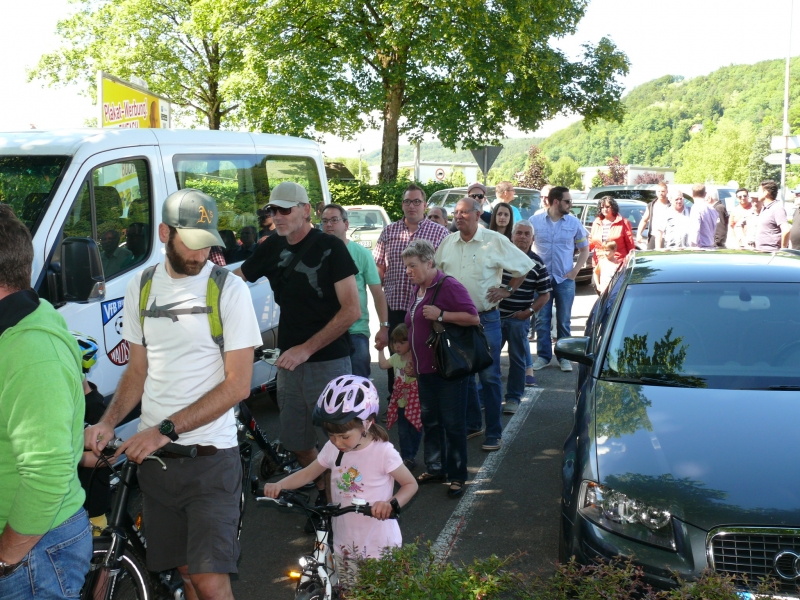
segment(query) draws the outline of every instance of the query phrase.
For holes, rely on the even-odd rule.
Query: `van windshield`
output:
[[[0,156],[0,202],[9,204],[17,215],[26,225],[33,235],[42,215],[47,207],[58,182],[69,161],[68,156]]]

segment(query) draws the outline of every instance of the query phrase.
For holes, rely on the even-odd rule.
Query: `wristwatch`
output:
[[[178,434],[175,431],[175,427],[173,422],[168,419],[164,419],[159,425],[159,432],[169,438],[172,442],[176,442],[179,438]]]
[[[0,577],[5,577],[11,574],[24,564],[24,560],[17,563],[8,563],[4,561],[0,560]],[[400,509],[397,509],[398,514]]]
[[[516,290],[510,285],[501,286],[508,291],[513,295],[513,294]]]
[[[390,323],[387,321],[385,322],[380,322],[380,327],[390,327]]]
[[[393,509],[396,514],[399,515],[401,511],[399,504],[396,498],[393,497],[389,502]]]
[[[437,318],[437,321],[441,323],[442,321],[443,323],[443,318],[444,310],[442,309],[440,310],[440,314]]]

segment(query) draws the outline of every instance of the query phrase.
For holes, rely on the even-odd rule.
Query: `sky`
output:
[[[734,64],[750,64],[769,59],[785,59],[787,52],[797,52],[800,35],[800,2],[793,8],[793,0],[761,0],[757,2],[738,0],[590,0],[586,14],[573,37],[551,41],[574,59],[580,56],[581,44],[597,42],[602,36],[608,36],[628,56],[631,64],[629,75],[622,80],[627,91],[644,82],[669,74],[689,78],[707,74],[723,66]],[[97,110],[76,86],[58,89],[43,87],[40,81],[27,82],[26,69],[35,65],[42,54],[57,49],[61,44],[55,32],[57,22],[75,11],[77,6],[66,0],[29,0],[18,2],[3,1],[3,17],[0,23],[0,77],[3,99],[0,112],[0,131],[27,129],[33,124],[40,129],[82,127],[85,121],[97,115]],[[381,148],[381,131],[371,130],[348,142],[329,136],[324,137],[323,150],[327,156],[357,156],[360,146],[365,153]],[[533,135],[546,136],[570,124],[577,118],[565,116],[543,124]],[[507,128],[508,137],[532,135]]]

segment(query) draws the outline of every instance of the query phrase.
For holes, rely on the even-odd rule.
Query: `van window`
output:
[[[151,207],[149,170],[145,159],[136,159],[104,165],[93,170],[82,186],[74,201],[62,231],[62,237],[91,237],[98,242],[105,278],[112,279],[118,274],[143,263],[149,255],[152,247],[153,224],[151,216]]]
[[[203,191],[216,200],[219,213],[218,228],[221,236],[226,243],[223,253],[227,263],[239,262],[252,252],[251,245],[253,230],[258,231],[257,211],[267,204],[271,190],[283,181],[293,181],[303,186],[307,191],[312,208],[324,200],[316,161],[307,157],[264,155],[221,155],[177,155],[172,159],[178,189],[193,188]]]
[[[44,212],[69,161],[69,157],[63,156],[0,156],[0,203],[9,204],[17,217],[25,223],[33,236],[40,217]]]

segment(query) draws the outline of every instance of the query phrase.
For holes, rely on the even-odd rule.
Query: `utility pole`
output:
[[[781,200],[785,203],[787,195],[786,192],[786,167],[788,144],[790,133],[790,127],[788,119],[789,101],[789,86],[790,68],[793,7],[794,0],[790,0],[790,9],[788,47],[785,69],[783,125],[783,135],[784,139],[783,158],[781,169]]]

